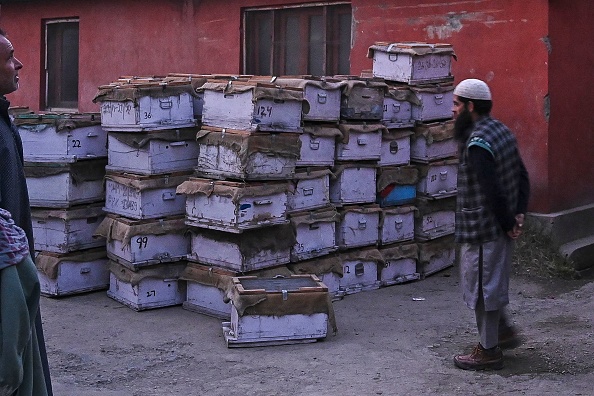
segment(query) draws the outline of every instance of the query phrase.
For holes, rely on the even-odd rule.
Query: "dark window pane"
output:
[[[351,39],[351,13],[347,14],[341,14],[339,17],[339,37],[338,60],[338,67],[337,74],[350,74],[350,61]]]
[[[79,31],[78,22],[55,22],[46,24],[46,108],[78,108],[78,81],[79,59]]]
[[[314,75],[320,76],[325,74],[324,65],[325,41],[325,33],[323,16],[321,15],[310,16],[309,33],[309,66],[308,73]]]
[[[285,66],[284,74],[299,74],[300,59],[302,55],[301,46],[302,41],[300,35],[300,21],[298,17],[288,16],[286,20],[285,47]]]

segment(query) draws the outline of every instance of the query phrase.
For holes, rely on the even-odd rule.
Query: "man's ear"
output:
[[[472,101],[468,101],[466,105],[468,111],[471,113],[474,111],[474,103]]]

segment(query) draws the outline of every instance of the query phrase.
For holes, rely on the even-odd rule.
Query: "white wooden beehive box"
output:
[[[289,263],[291,247],[295,244],[295,235],[291,226],[287,224],[244,231],[242,234],[238,234],[206,229],[192,228],[190,253],[187,258],[192,261],[216,266],[234,271],[243,272],[263,269]]]
[[[424,197],[418,197],[416,203],[418,211],[415,216],[415,239],[421,241],[425,241],[442,237],[454,233],[455,229],[455,216],[456,196],[439,199],[432,199]]]
[[[242,180],[285,180],[293,176],[300,151],[299,135],[286,133],[270,133],[223,129],[204,126],[199,132],[196,137],[199,148],[199,152],[196,170],[197,175],[209,178],[230,178]]]
[[[287,207],[288,212],[292,212],[317,209],[330,205],[329,188],[331,171],[329,169],[319,168],[304,169],[300,167],[296,172],[290,185],[288,194]]]
[[[114,215],[108,215],[95,230],[95,235],[103,237],[106,242],[107,256],[112,260],[133,270],[160,263],[181,261],[186,258],[190,250],[190,239],[186,232],[188,228],[185,224],[185,217],[182,215],[156,219],[136,220]]]
[[[248,183],[212,180],[193,177],[178,187],[177,193],[186,195],[186,224],[193,226],[214,229],[236,233],[249,229],[287,223],[287,183],[274,182],[262,183],[252,182]]]
[[[410,165],[403,165],[405,166],[383,167],[378,169],[377,182],[377,200],[381,207],[386,207],[413,203],[417,195],[417,186],[419,179],[419,172],[416,166]]]
[[[179,279],[186,282],[186,298],[182,305],[184,309],[229,321],[231,317],[231,305],[225,297],[225,285],[231,283],[233,277],[241,275],[238,272],[190,261],[189,261]]]
[[[191,85],[192,89],[193,115],[197,122],[201,120],[204,103],[204,92],[200,90],[203,84],[207,82],[208,78],[212,78],[212,75],[206,74],[178,73],[168,73],[166,80],[171,80],[175,81],[180,80],[187,80],[190,85]]]
[[[231,322],[223,322],[223,331],[228,347],[257,346],[274,345],[313,342],[326,337],[330,318],[334,318],[331,305],[328,301],[328,288],[314,275],[294,275],[286,278],[235,277],[233,287],[230,291],[232,298]]]
[[[417,185],[417,191],[422,195],[434,198],[442,198],[456,195],[457,191],[458,159],[448,159],[446,160],[440,160],[417,166],[419,173],[419,181]]]
[[[375,161],[380,160],[381,150],[382,134],[385,128],[382,124],[371,124],[365,123],[361,124],[351,123],[342,123],[338,125],[342,135],[336,143],[336,154],[335,159],[338,161],[362,161],[366,160]]]
[[[369,48],[368,57],[373,59],[373,76],[392,81],[408,83],[431,82],[449,81],[454,78],[451,74],[451,60],[456,57],[453,48],[450,44],[440,43],[397,42],[395,43],[377,43]]]
[[[105,173],[106,158],[97,159],[67,163],[31,162],[26,162],[24,168],[31,206],[49,208],[65,208],[75,205],[105,201],[105,190],[103,180]]]
[[[108,262],[104,248],[96,248],[63,254],[48,252],[40,252],[35,259],[38,270],[38,275],[42,294],[46,296],[53,297],[77,294],[91,291],[107,289],[109,282],[109,275]]]
[[[379,280],[378,273],[379,266],[383,265],[383,258],[377,249],[373,248],[368,248],[342,253],[339,255],[342,262],[343,270],[343,274],[339,281],[340,288],[346,295],[379,288],[381,284]]]
[[[387,129],[383,131],[382,138],[380,157],[378,164],[381,167],[407,165],[411,162],[411,135],[414,133],[409,129]]]
[[[109,288],[106,294],[111,298],[136,311],[170,306],[181,305],[186,297],[186,282],[178,279],[187,265],[185,261],[162,264],[147,267],[134,271],[110,260],[109,265]]]
[[[404,205],[399,207],[387,208],[383,208],[381,212],[379,231],[379,243],[382,245],[387,245],[393,243],[413,240],[415,236],[415,207],[410,205]]]
[[[178,81],[155,78],[144,79],[126,80],[114,82],[108,85],[101,86],[93,101],[100,102],[101,121],[103,129],[110,131],[128,131],[132,132],[191,127],[197,125],[194,116],[194,91],[190,82],[186,78]]]
[[[105,241],[97,238],[93,238],[94,231],[102,221],[105,215],[102,209],[102,204],[75,206],[68,208],[58,209],[32,208],[31,213],[34,241],[34,246],[36,251],[45,251],[57,253],[65,253],[105,246]]]
[[[336,163],[332,170],[335,177],[330,179],[330,199],[333,204],[337,205],[361,203],[370,203],[375,202],[376,193],[375,189],[376,181],[376,167],[375,163],[353,162],[347,163]]]
[[[387,86],[382,80],[378,80],[362,78],[351,76],[344,76],[344,86],[342,91],[341,104],[341,119],[346,120],[373,121],[380,121],[383,116],[383,110],[384,98]]]
[[[303,90],[294,88],[280,88],[270,84],[266,84],[261,81],[229,81],[225,82],[207,82],[200,88],[204,93],[204,103],[202,115],[202,125],[240,130],[252,131],[256,130],[265,131],[301,132]]]
[[[449,235],[429,241],[418,242],[419,251],[418,270],[422,278],[433,274],[454,265],[456,251],[453,235]]]
[[[336,225],[340,218],[339,214],[332,208],[328,209],[322,209],[312,212],[303,212],[295,213],[290,216],[291,224],[294,228],[296,241],[291,250],[291,261],[295,262],[325,255],[339,249],[336,243]]]
[[[106,192],[104,210],[109,213],[123,216],[138,220],[180,215],[185,213],[185,198],[176,194],[176,187],[190,177],[190,173],[181,172],[164,175],[157,175],[149,176],[124,173],[107,172],[105,179]]]
[[[88,159],[107,157],[107,132],[102,129],[99,113],[76,113],[74,114],[18,114],[14,120],[22,140],[24,160],[34,162],[61,162],[65,163]]]
[[[196,141],[197,128],[185,128],[184,129],[162,130],[155,132],[108,132],[108,163],[106,170],[117,172],[129,172],[144,175],[151,175],[194,170],[198,157],[198,145]]]
[[[340,221],[336,229],[336,242],[340,249],[349,249],[357,247],[375,245],[378,243],[378,236],[381,208],[376,205],[358,206],[354,205],[352,206],[346,206],[339,209]]]
[[[343,274],[342,262],[338,253],[331,253],[331,254],[289,264],[287,267],[292,273],[300,275],[307,274],[314,274],[328,287],[328,291],[334,301],[345,296],[344,290],[340,289],[339,281]]]
[[[336,137],[341,136],[340,130],[334,126],[325,126],[322,124],[304,124],[303,133],[298,136],[301,142],[300,155],[295,166],[328,166],[330,167],[334,165],[336,141]]]
[[[427,85],[411,86],[410,89],[416,96],[419,104],[412,104],[412,119],[419,122],[427,122],[439,120],[452,119],[452,112],[453,94],[454,86],[451,84],[444,84],[440,85],[436,84],[434,85]]]
[[[380,265],[380,281],[383,287],[407,282],[420,279],[420,275],[417,270],[418,250],[418,246],[414,243],[402,243],[383,247],[379,249],[384,261],[383,265]]]
[[[443,121],[419,124],[414,128],[414,133],[411,137],[410,157],[412,161],[426,163],[432,161],[454,157],[458,154],[458,145],[454,138],[454,120]]]
[[[416,102],[417,98],[408,87],[404,86],[389,85],[386,91],[383,103],[383,116],[381,122],[388,128],[404,128],[411,127],[415,124],[415,120],[412,117],[412,103]]]

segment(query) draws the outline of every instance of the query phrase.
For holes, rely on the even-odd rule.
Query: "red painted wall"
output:
[[[445,42],[453,44],[459,58],[452,69],[457,81],[470,77],[485,79],[491,86],[494,97],[494,115],[513,129],[517,136],[532,182],[531,211],[544,212],[575,206],[589,200],[590,190],[569,183],[567,172],[573,172],[581,166],[576,162],[558,165],[568,153],[580,152],[579,157],[585,156],[585,148],[580,142],[568,144],[561,138],[568,127],[558,114],[575,114],[574,119],[589,111],[587,102],[582,102],[581,111],[558,107],[569,94],[556,79],[567,64],[568,56],[552,52],[550,67],[547,43],[550,28],[555,48],[575,43],[574,29],[567,28],[574,13],[584,13],[579,21],[580,40],[592,37],[590,24],[592,13],[588,0],[574,0],[571,7],[557,5],[561,0],[551,1],[556,20],[549,17],[549,0],[475,0],[471,1],[415,0],[382,1],[376,0],[353,0],[353,38],[351,58],[351,74],[357,74],[372,67],[372,61],[366,57],[367,48],[376,41],[412,41]],[[40,45],[42,18],[80,17],[80,68],[79,111],[97,111],[91,100],[98,86],[112,81],[122,75],[149,75],[173,72],[196,73],[239,73],[241,60],[241,7],[294,4],[295,0],[227,0],[223,2],[211,0],[117,0],[93,1],[45,0],[3,5],[0,11],[0,26],[7,30],[25,67],[21,74],[21,89],[9,97],[14,104],[26,105],[37,111],[40,101],[41,50]],[[570,128],[582,143],[592,143],[587,121],[573,121]],[[555,81],[551,86],[551,129],[547,117],[546,98],[549,91],[549,76]],[[592,185],[594,177],[591,165],[585,179]],[[585,84],[580,86],[582,92],[587,89]]]

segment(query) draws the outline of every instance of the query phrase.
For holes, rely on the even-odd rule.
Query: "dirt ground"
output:
[[[453,355],[470,349],[477,341],[472,312],[463,305],[459,290],[457,268],[449,268],[423,280],[350,295],[333,303],[339,331],[336,336],[329,335],[324,341],[308,344],[246,348],[227,348],[219,319],[184,310],[180,306],[137,312],[109,298],[104,291],[56,299],[42,298],[42,312],[55,396],[248,395],[580,395],[592,395],[594,379],[594,282],[585,281],[541,280],[516,276],[512,279],[510,313],[515,323],[522,329],[526,341],[521,347],[505,353],[506,361],[504,370],[489,372],[470,372],[457,369],[452,362]]]

